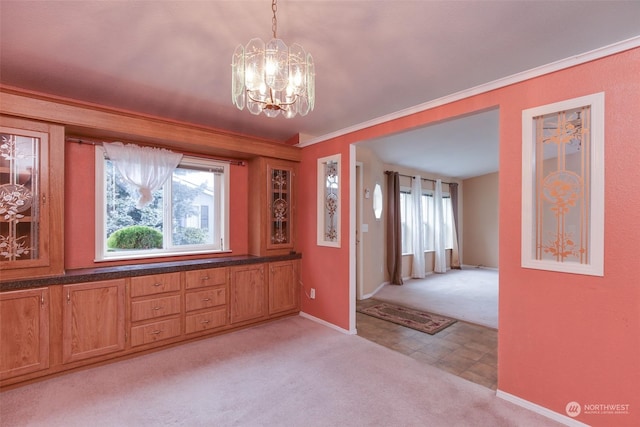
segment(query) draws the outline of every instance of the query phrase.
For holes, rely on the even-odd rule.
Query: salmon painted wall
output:
[[[640,426],[640,262],[636,262],[640,256],[640,119],[640,49],[626,52],[506,88],[502,91],[508,102],[501,103],[500,128],[500,265],[499,389],[564,414],[568,403],[577,402],[583,406],[583,412],[576,419],[595,426]],[[597,92],[605,92],[605,251],[604,278],[524,269],[520,268],[520,239],[521,217],[521,163],[521,110]],[[583,405],[626,404],[630,414],[588,414]]]
[[[298,227],[297,231],[299,247],[302,254],[301,279],[303,287],[301,311],[349,331],[349,196],[349,146],[338,141],[311,145],[303,149],[299,174],[298,211]],[[341,248],[317,246],[317,159],[337,154],[341,154],[341,174],[339,178],[341,203],[341,220],[340,224]],[[311,287],[316,290],[316,298],[312,301],[308,296]]]
[[[95,247],[95,170],[94,149],[92,145],[67,142],[65,146],[65,269],[90,268],[100,266],[129,264],[140,262],[135,260],[129,261],[118,261],[94,263]],[[233,253],[227,253],[219,256],[241,255],[248,254],[248,167],[232,165],[230,169],[231,176],[230,185],[231,192],[230,199],[230,242]],[[183,259],[203,258],[201,255],[188,257],[163,257],[149,261],[173,261]]]
[[[344,328],[349,322],[346,298],[349,290],[345,218],[349,215],[343,186],[343,249],[315,248],[315,159],[341,151],[345,167],[347,146],[356,142],[496,107],[500,108],[499,245],[500,288],[498,389],[565,416],[568,402],[577,402],[584,407],[577,420],[596,426],[640,426],[640,261],[640,146],[640,47],[631,50],[438,107],[348,134],[303,149],[302,187],[306,189],[302,202],[300,230],[303,237],[303,277],[305,285],[328,290],[315,302],[303,301],[303,311]],[[524,269],[520,267],[521,189],[521,124],[522,110],[598,92],[605,92],[605,276],[597,277]],[[592,413],[605,404],[619,404],[629,413],[617,414]]]

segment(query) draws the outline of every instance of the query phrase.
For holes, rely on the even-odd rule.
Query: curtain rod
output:
[[[242,166],[246,166],[245,162],[241,160],[233,160],[221,158],[216,157],[200,153],[196,153],[180,151],[181,154],[197,157],[208,158],[208,159],[226,162],[233,165]],[[75,143],[82,144],[97,146],[102,146],[104,142],[85,139],[75,138],[71,137],[67,137],[66,141]]]
[[[436,183],[436,180],[427,178],[421,178],[421,180]],[[413,179],[415,178],[412,176],[400,173],[399,172],[399,176],[405,177]],[[458,185],[457,183],[453,183],[447,182],[442,181],[442,184],[446,184],[449,185],[453,184]],[[393,173],[393,171],[385,171],[385,173]]]

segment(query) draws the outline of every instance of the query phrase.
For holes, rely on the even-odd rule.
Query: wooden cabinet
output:
[[[249,257],[239,264],[159,274],[65,285],[58,284],[40,288],[0,293],[0,386],[2,387],[157,348],[228,331],[296,313],[300,310],[299,271],[299,257],[277,257],[278,261],[272,261],[268,258],[254,259]]]
[[[46,370],[49,366],[49,290],[45,288],[8,292],[0,294],[0,380],[39,371]]]
[[[64,173],[64,130],[62,126],[8,117],[0,115],[0,213],[0,238],[3,255],[0,261],[3,280],[54,275],[63,273],[64,233],[63,221]]]
[[[283,314],[287,312],[292,312],[299,311],[300,302],[299,297],[298,274],[298,260],[291,260],[289,261],[273,262],[269,264],[269,314]]]
[[[252,265],[233,267],[230,268],[230,320],[232,324],[242,322],[261,319],[267,315],[267,292],[264,272],[265,268],[265,264],[256,264]]]
[[[62,358],[63,363],[68,363],[101,355],[118,352],[125,348],[125,279],[113,280],[63,286],[63,291]]]
[[[131,346],[134,347],[158,342],[180,336],[182,332],[181,315],[182,311],[181,274],[177,272],[163,274],[135,277],[131,278]]]
[[[288,161],[261,157],[252,160],[249,165],[250,183],[251,190],[249,200],[250,231],[249,250],[252,255],[267,255],[286,254],[295,250],[295,183],[298,163]]]
[[[186,290],[185,299],[185,330],[186,334],[208,331],[227,325],[228,313],[227,309],[228,283],[229,272],[227,268],[208,269],[189,271],[185,272],[185,286]]]

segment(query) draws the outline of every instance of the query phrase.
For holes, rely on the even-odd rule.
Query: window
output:
[[[445,237],[445,249],[453,249],[453,213],[451,199],[449,195],[443,195],[443,200],[442,198],[443,206],[444,221]]]
[[[411,204],[411,196],[410,190],[401,189],[400,194],[400,202],[401,224],[401,230],[402,254],[408,254],[412,253],[411,234],[410,220]]]
[[[423,231],[423,244],[425,251],[434,251],[435,231],[435,213],[434,198],[431,193],[422,194],[422,209]]]
[[[435,203],[432,191],[429,191],[422,194],[422,218],[424,245],[425,251],[435,251]],[[410,217],[411,213],[411,194],[409,189],[402,189],[400,193],[401,213],[402,241],[402,254],[412,254]],[[451,200],[449,194],[443,194],[443,205],[445,236],[445,249],[452,249],[453,245],[453,214]]]
[[[104,157],[104,149],[96,146],[96,260],[126,259],[215,252],[228,250],[228,164],[200,158],[184,157],[164,186],[153,194],[153,202],[141,209],[136,208],[137,191],[125,183],[112,162]]]

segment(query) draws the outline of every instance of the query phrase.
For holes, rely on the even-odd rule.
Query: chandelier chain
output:
[[[277,8],[277,0],[272,0],[272,9],[273,13],[272,22],[272,28],[273,38],[277,40],[277,20],[276,16]]]

